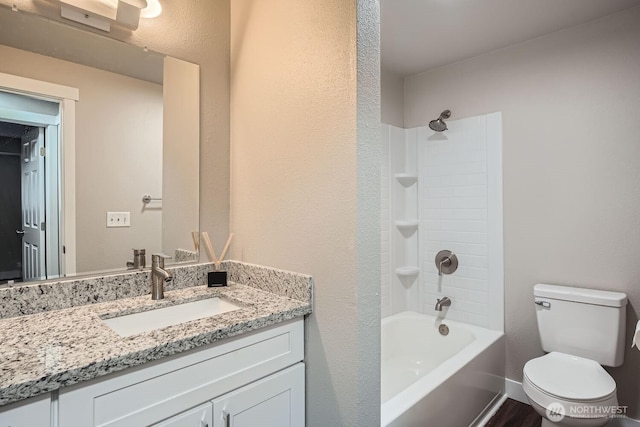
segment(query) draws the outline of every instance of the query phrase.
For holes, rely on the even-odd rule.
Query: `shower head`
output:
[[[429,128],[437,132],[442,132],[448,129],[444,119],[449,119],[451,115],[451,111],[450,110],[446,110],[441,113],[441,114],[438,119],[430,121],[429,124]]]

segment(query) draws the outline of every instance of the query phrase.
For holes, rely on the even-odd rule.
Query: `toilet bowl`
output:
[[[610,417],[617,406],[616,384],[612,377],[595,361],[558,352],[552,352],[546,355],[529,361],[524,368],[523,388],[532,406],[543,418],[542,427],[559,426],[573,426],[598,427],[606,425],[610,421]],[[550,414],[551,410],[556,410],[556,414]]]
[[[548,354],[528,361],[523,368],[523,389],[531,405],[542,417],[541,427],[566,426],[600,427],[606,425],[618,411],[615,380],[601,366],[622,366],[624,355],[625,318],[627,298],[624,293],[542,284],[536,284],[534,288],[534,301],[541,345]]]

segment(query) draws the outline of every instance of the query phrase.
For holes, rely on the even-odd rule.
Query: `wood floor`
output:
[[[486,425],[486,427],[540,427],[541,422],[541,418],[531,406],[522,403],[508,398]]]

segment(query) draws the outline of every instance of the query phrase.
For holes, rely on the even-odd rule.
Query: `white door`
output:
[[[215,399],[213,405],[214,427],[303,427],[305,423],[305,407],[304,362],[298,364]]]
[[[44,222],[45,200],[44,189],[44,128],[34,128],[22,137],[21,169],[22,173],[22,205],[23,255],[22,259],[23,279],[25,281],[37,279],[46,275],[44,246],[45,240]]]

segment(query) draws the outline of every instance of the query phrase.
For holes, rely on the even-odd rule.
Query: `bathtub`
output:
[[[412,312],[404,312],[382,319],[381,330],[381,426],[462,427],[471,425],[493,401],[504,393],[504,333],[463,323]],[[448,325],[449,333],[446,337],[437,331],[440,324]]]

